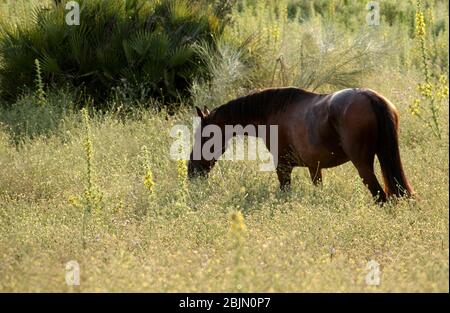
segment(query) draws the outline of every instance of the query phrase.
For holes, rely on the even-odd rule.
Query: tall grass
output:
[[[175,162],[169,158],[168,149],[172,141],[168,132],[160,131],[180,122],[188,123],[192,114],[186,113],[167,118],[143,111],[141,118],[122,122],[110,116],[93,115],[89,119],[94,145],[93,162],[95,169],[95,183],[103,188],[101,219],[90,218],[86,228],[86,245],[84,250],[80,242],[83,212],[83,196],[87,182],[87,162],[83,145],[87,133],[78,113],[52,135],[25,141],[19,150],[8,138],[9,132],[4,128],[0,133],[0,161],[3,167],[0,182],[0,247],[3,256],[2,260],[0,289],[6,291],[65,291],[63,271],[65,262],[76,259],[82,267],[80,291],[407,291],[448,291],[448,132],[441,141],[420,133],[420,121],[408,114],[404,91],[409,85],[408,81],[397,80],[395,85],[390,81],[377,84],[379,90],[398,106],[401,118],[400,139],[402,158],[408,178],[422,200],[418,202],[403,201],[381,208],[373,204],[370,194],[358,178],[358,172],[349,164],[324,171],[324,186],[316,189],[311,183],[306,169],[294,169],[292,193],[279,195],[276,174],[259,172],[258,165],[251,161],[234,162],[218,161],[208,180],[188,183],[189,195],[184,203],[187,207],[175,214],[175,201],[179,178]],[[245,218],[246,231],[241,250],[230,233],[230,208],[240,210]],[[149,191],[143,183],[142,145],[149,147],[154,185],[154,201],[148,202]],[[377,287],[365,285],[367,262],[372,259],[381,265],[381,285]],[[70,206],[65,200],[74,194],[81,207]],[[442,115],[441,125],[448,125],[447,115]],[[159,214],[140,214],[146,210]]]

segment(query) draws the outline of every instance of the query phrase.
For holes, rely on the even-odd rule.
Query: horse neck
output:
[[[253,126],[256,128],[260,125],[265,125],[267,120],[267,119],[260,118],[254,117],[240,117],[240,118],[225,122],[222,126],[229,125],[234,127],[239,126],[245,127],[249,126]]]
[[[260,125],[266,125],[267,121],[267,116],[259,112],[253,112],[250,114],[241,114],[237,112],[233,114],[221,114],[223,115],[218,114],[215,119],[217,122],[216,124],[220,126],[223,130],[227,125],[235,127],[236,126],[243,126],[241,127],[253,126],[256,128]]]
[[[217,123],[221,130],[222,131],[224,143],[228,142],[232,138],[236,136],[245,134],[247,136],[251,136],[258,137],[258,129],[259,125],[266,125],[267,119],[254,117],[240,117],[236,119],[235,118],[231,119],[224,119]],[[234,131],[230,133],[230,130]],[[245,133],[240,133],[243,131]]]

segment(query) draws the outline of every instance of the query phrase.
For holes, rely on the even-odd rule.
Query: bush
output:
[[[232,37],[239,38],[241,42],[249,38],[254,38],[242,49],[251,57],[245,56],[252,59],[255,65],[249,66],[248,77],[254,87],[266,87],[295,86],[318,92],[329,92],[341,88],[361,86],[362,77],[366,76],[375,68],[379,68],[382,61],[386,60],[391,48],[385,42],[381,37],[381,29],[371,29],[363,24],[360,30],[349,32],[346,27],[330,19],[321,18],[319,14],[313,14],[307,19],[301,18],[301,10],[294,12],[292,1],[282,0],[276,2],[262,1],[254,4],[245,2],[236,8],[237,17],[233,25],[229,28]],[[296,16],[292,17],[295,12]]]
[[[223,41],[218,41],[215,51],[211,51],[207,46],[198,45],[196,48],[207,68],[211,76],[206,79],[195,79],[192,84],[191,91],[192,102],[198,106],[216,107],[248,92],[251,84],[249,80],[249,66],[245,56],[245,50],[236,48],[228,43]]]
[[[35,59],[39,59],[42,69],[43,80],[46,85],[58,87],[70,81],[76,86],[81,87],[96,99],[105,99],[111,93],[111,89],[125,80],[132,85],[146,84],[149,97],[164,99],[173,99],[186,93],[193,78],[204,75],[204,67],[193,47],[196,42],[213,46],[215,39],[221,36],[224,24],[215,13],[215,9],[224,9],[205,2],[190,0],[160,1],[134,0],[130,1],[80,0],[80,26],[70,26],[65,23],[65,2],[44,7],[36,7],[32,14],[32,22],[24,20],[13,26],[2,20],[0,27],[0,67],[1,99],[16,100],[25,88],[34,86],[35,68]]]
[[[46,105],[39,105],[39,100],[37,94],[28,94],[23,96],[15,102],[12,108],[4,108],[0,107],[0,127],[8,130],[11,134],[11,138],[17,145],[27,138],[32,139],[41,136],[50,136],[54,131],[60,127],[66,117],[70,117],[73,110],[75,98],[66,88],[51,92],[46,96]]]

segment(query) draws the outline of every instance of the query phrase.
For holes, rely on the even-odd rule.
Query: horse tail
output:
[[[367,90],[366,94],[369,98],[373,109],[377,119],[378,127],[378,138],[376,152],[380,164],[384,182],[386,195],[406,196],[413,196],[413,191],[404,173],[400,155],[398,139],[398,114],[396,108],[387,99],[371,90]]]

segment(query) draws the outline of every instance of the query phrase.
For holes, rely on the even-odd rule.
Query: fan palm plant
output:
[[[43,81],[46,85],[62,85],[69,81],[75,86],[81,86],[96,99],[104,99],[119,82],[126,80],[132,84],[144,82],[151,88],[149,96],[170,99],[186,93],[192,78],[206,74],[194,47],[197,42],[206,42],[213,47],[216,38],[220,37],[223,29],[223,22],[215,15],[213,6],[201,1],[187,0],[160,1],[137,0],[119,1],[97,0],[80,0],[80,25],[66,25],[65,20],[65,1],[48,7],[37,7],[32,14],[32,21],[12,26],[2,21],[0,25],[0,68],[1,98],[13,100],[25,89],[33,86],[35,74],[35,59],[40,61]]]

